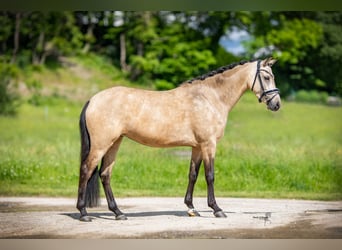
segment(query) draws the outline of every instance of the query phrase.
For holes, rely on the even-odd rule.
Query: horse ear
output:
[[[264,60],[263,60],[262,64],[263,66],[267,66],[272,67],[277,61],[278,60],[271,58],[273,57],[270,57],[268,58]]]

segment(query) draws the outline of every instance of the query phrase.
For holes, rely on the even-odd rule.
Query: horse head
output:
[[[280,94],[279,88],[276,88],[275,82],[275,78],[272,71],[271,66],[277,61],[272,58],[268,58],[261,61],[259,59],[257,62],[257,66],[255,75],[254,80],[251,86],[251,89],[255,94],[260,102],[266,103],[268,109],[275,111],[279,110],[281,103],[279,92]],[[260,84],[256,84],[257,81]]]

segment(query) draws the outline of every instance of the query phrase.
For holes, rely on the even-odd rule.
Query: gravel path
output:
[[[228,218],[215,218],[211,210],[206,205],[206,198],[194,198],[194,204],[202,217],[188,217],[182,198],[117,198],[118,205],[129,219],[125,221],[117,221],[107,208],[106,201],[102,200],[103,205],[97,208],[88,209],[89,214],[93,217],[92,222],[82,222],[78,220],[79,214],[75,207],[76,199],[60,198],[40,198],[0,197],[0,238],[149,238],[282,238],[337,238],[342,239],[342,201],[315,201],[272,199],[217,198],[217,202],[225,212]]]

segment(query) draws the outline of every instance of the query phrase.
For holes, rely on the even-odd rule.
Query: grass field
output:
[[[281,110],[275,114],[266,110],[265,106],[258,103],[255,97],[248,93],[240,101],[230,114],[225,136],[219,143],[215,163],[215,188],[217,196],[236,197],[260,197],[322,199],[342,199],[342,108],[284,102]],[[79,167],[79,142],[78,119],[82,105],[61,101],[56,105],[36,107],[26,104],[22,106],[16,118],[0,117],[0,196],[19,195],[61,196],[76,197]],[[186,188],[190,153],[190,148],[175,148],[165,149],[149,148],[125,139],[118,153],[117,164],[113,172],[112,183],[115,194],[122,197],[129,196],[184,196]],[[206,196],[206,186],[202,167],[195,191],[195,196]]]

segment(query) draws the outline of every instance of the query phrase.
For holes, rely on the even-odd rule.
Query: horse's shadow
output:
[[[171,216],[184,217],[188,217],[188,215],[186,211],[153,211],[149,212],[140,212],[124,213],[128,218],[131,217],[143,217],[162,216]],[[115,215],[111,212],[94,212],[92,213],[88,213],[89,216],[95,218],[103,219],[108,220],[116,220]],[[79,220],[80,216],[80,213],[61,213],[61,215],[67,216],[73,219],[78,220]]]

